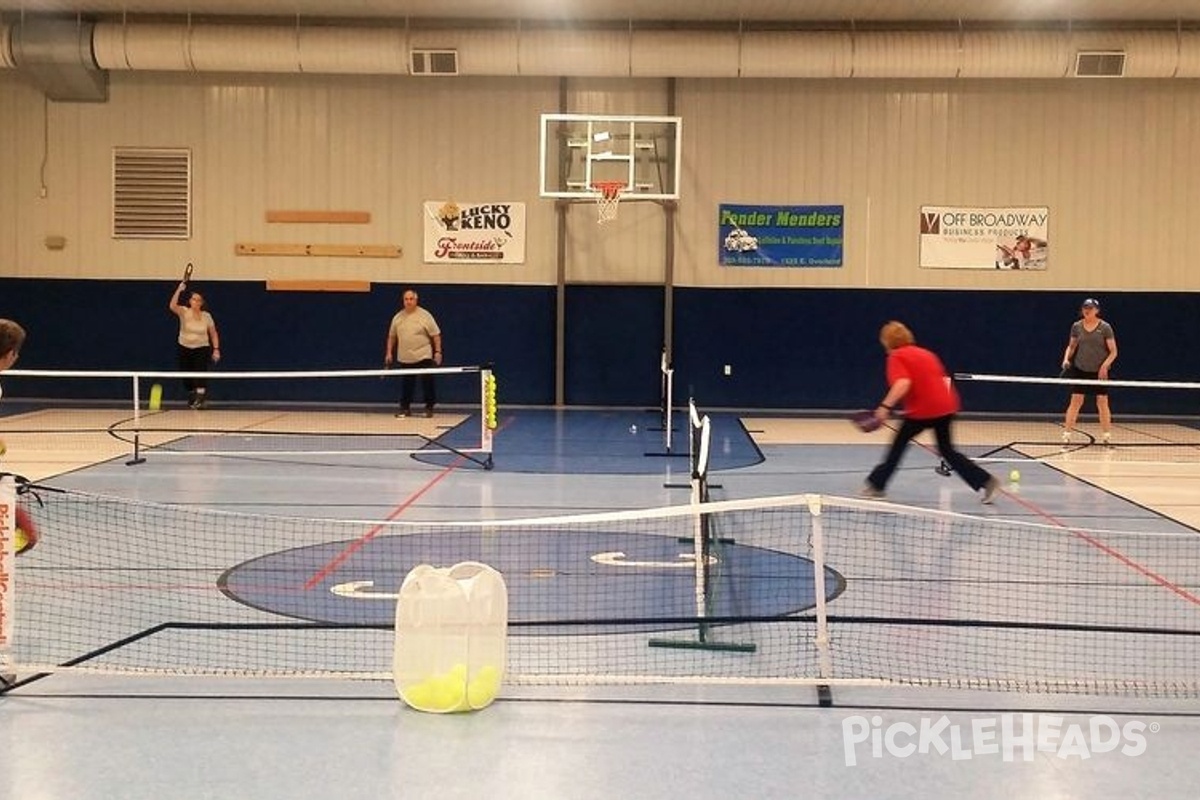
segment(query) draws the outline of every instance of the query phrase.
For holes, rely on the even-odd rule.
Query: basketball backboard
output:
[[[594,200],[599,193],[596,184],[617,181],[626,183],[621,200],[678,200],[680,196],[681,118],[665,116],[624,116],[577,114],[542,114],[541,119],[541,138],[540,193],[542,197],[587,200]]]

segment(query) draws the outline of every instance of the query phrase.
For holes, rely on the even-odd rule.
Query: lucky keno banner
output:
[[[423,254],[425,263],[457,263],[472,262],[521,264],[525,262],[526,204],[513,202],[473,203],[448,201],[424,201],[424,219]]]
[[[1048,223],[1049,209],[1045,207],[960,207],[922,206],[920,214],[920,266],[926,268],[1040,270],[1048,269]]]

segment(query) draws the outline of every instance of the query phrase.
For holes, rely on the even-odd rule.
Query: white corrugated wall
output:
[[[209,279],[307,278],[552,284],[557,280],[555,203],[538,197],[538,114],[559,109],[559,81],[551,78],[414,78],[113,73],[109,103],[47,103],[11,71],[0,74],[0,251],[2,274],[55,277],[173,277],[184,260],[198,261]],[[1200,211],[1200,147],[1192,133],[1200,119],[1200,92],[1190,80],[806,80],[678,79],[673,112],[684,118],[683,195],[676,220],[675,280],[682,285],[913,287],[1197,289],[1200,242],[1190,234]],[[922,204],[1050,206],[1052,258],[1048,272],[1019,275],[919,269],[917,213]],[[816,270],[719,268],[715,211],[720,203],[843,204],[846,208],[845,268]],[[113,146],[191,147],[195,155],[195,236],[191,242],[122,242],[109,238],[110,166]],[[428,265],[421,263],[422,201],[433,199],[524,201],[529,208],[528,262],[521,266]],[[657,205],[627,203],[616,222],[600,228],[590,204],[569,209],[566,244],[568,280],[591,282],[662,282],[665,214]],[[617,114],[672,114],[666,79],[571,79],[564,110]],[[400,244],[403,259],[237,258],[237,241]],[[266,225],[263,214],[274,208],[366,210],[373,215],[369,226]],[[52,252],[43,245],[46,235],[67,236],[67,249]]]

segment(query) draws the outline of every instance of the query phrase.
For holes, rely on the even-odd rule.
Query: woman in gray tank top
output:
[[[1114,330],[1110,324],[1100,318],[1099,301],[1093,298],[1083,300],[1080,320],[1075,321],[1071,327],[1069,340],[1062,359],[1063,376],[1092,381],[1105,381],[1109,379],[1109,370],[1118,353]],[[1111,414],[1107,387],[1093,383],[1073,386],[1065,417],[1062,437],[1064,445],[1069,444],[1086,395],[1094,395],[1100,422],[1102,441],[1106,446],[1111,444]]]

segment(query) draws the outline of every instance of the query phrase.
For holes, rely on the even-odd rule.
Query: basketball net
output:
[[[621,196],[626,185],[624,181],[599,181],[593,183],[593,189],[598,192],[596,200],[598,212],[598,224],[604,224],[617,218]]]

